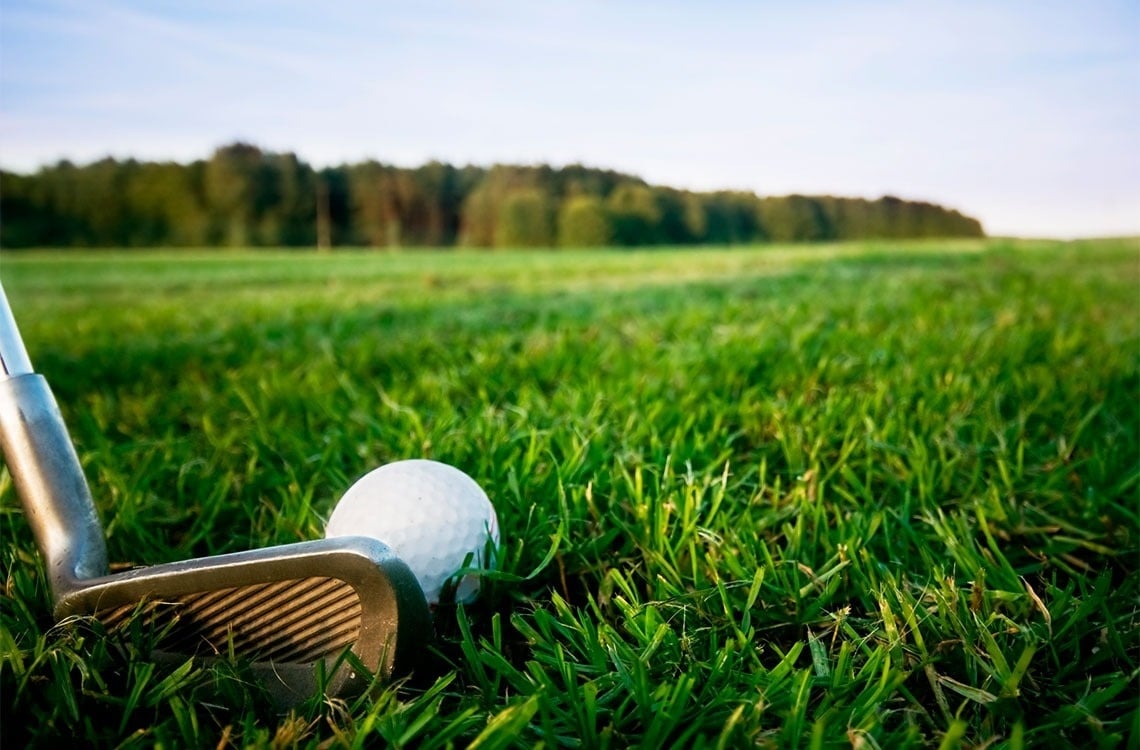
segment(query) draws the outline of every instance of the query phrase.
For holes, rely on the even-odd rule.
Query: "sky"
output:
[[[0,0],[0,168],[27,173],[64,158],[83,164],[107,156],[190,162],[239,139],[273,151],[291,151],[317,167],[374,159],[409,167],[434,159],[460,164],[578,163],[635,174],[652,183],[696,190],[739,189],[770,196],[796,192],[874,198],[884,194],[939,203],[980,219],[988,234],[1048,237],[1140,235],[1140,2],[1028,0],[746,2],[742,0],[554,0],[381,2],[377,0]]]

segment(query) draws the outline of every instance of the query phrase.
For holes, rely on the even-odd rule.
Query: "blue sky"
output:
[[[1140,2],[904,2],[900,0],[772,2],[712,1],[451,2],[275,1],[0,0],[0,167],[27,172],[64,157],[83,163],[108,155],[184,161],[206,157],[215,147],[241,138],[272,150],[291,150],[317,166],[374,158],[411,167],[433,158],[457,163],[583,163],[635,173],[654,183],[699,189],[734,188],[775,195],[795,192],[876,197],[885,193],[946,204],[980,218],[989,233],[1060,237],[1140,233]]]

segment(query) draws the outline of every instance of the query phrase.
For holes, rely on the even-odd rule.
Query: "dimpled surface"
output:
[[[429,604],[437,604],[443,584],[463,567],[468,554],[475,555],[469,567],[484,566],[489,562],[484,559],[488,539],[497,547],[499,539],[497,516],[489,498],[474,480],[457,468],[431,460],[415,459],[387,464],[368,473],[351,486],[336,506],[326,526],[326,537],[353,536],[371,536],[389,545],[416,575]],[[478,576],[469,574],[460,581],[456,590],[456,601],[472,602],[480,589]]]

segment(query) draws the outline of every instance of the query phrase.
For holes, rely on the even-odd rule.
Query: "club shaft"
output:
[[[0,447],[38,545],[46,560],[54,598],[57,602],[81,580],[105,574],[107,567],[105,539],[81,465],[49,385],[43,377],[34,373],[4,290],[0,285],[0,435]]]
[[[11,377],[33,373],[32,366],[2,285],[0,283],[0,375]]]
[[[38,545],[46,560],[53,593],[56,599],[85,579],[105,574],[108,565],[104,536],[82,468],[46,379],[36,373],[0,380],[0,447]]]

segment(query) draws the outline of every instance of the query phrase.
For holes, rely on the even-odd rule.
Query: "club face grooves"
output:
[[[366,689],[376,676],[383,680],[415,670],[432,632],[430,612],[414,574],[385,544],[367,537],[340,537],[154,565],[87,580],[74,580],[56,601],[56,618],[82,617],[97,620],[112,635],[160,660],[182,664],[186,659],[234,661],[247,665],[283,709],[311,697],[319,690],[327,695],[348,695]]]
[[[242,661],[305,664],[336,657],[359,639],[362,607],[359,595],[348,582],[328,577],[307,577],[283,581],[172,596],[95,611],[94,616],[112,632],[124,633],[129,627],[138,627],[152,639],[153,649],[164,652],[206,656],[232,656]]]

